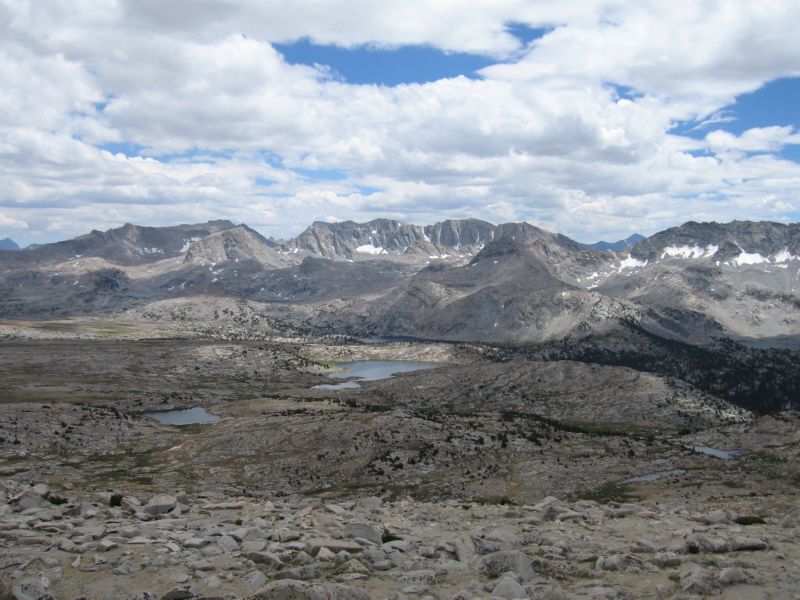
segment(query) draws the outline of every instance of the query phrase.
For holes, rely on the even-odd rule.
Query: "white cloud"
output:
[[[494,220],[528,220],[585,239],[652,231],[685,219],[788,218],[800,212],[800,167],[773,154],[798,140],[797,130],[783,126],[756,128],[737,136],[717,129],[696,140],[667,133],[677,120],[704,119],[706,128],[729,118],[719,111],[737,97],[775,78],[800,74],[800,4],[770,0],[758,3],[718,0],[677,6],[672,2],[502,0],[478,4],[464,0],[411,0],[401,3],[297,1],[289,4],[225,0],[0,2],[0,21],[9,24],[0,47],[0,207],[31,224],[29,236],[71,235],[128,221],[152,224],[222,217],[245,222],[279,236],[333,214],[355,219],[387,216],[421,222],[470,215]],[[481,52],[504,62],[483,70],[484,79],[457,78],[392,87],[348,84],[330,79],[325,69],[287,64],[271,45],[303,37],[344,46],[426,44],[448,51]],[[507,32],[507,22],[556,28],[526,48]],[[142,146],[142,157],[115,155],[97,148],[110,142]],[[343,180],[313,180],[292,169],[341,170]],[[615,85],[635,89],[634,98],[620,98]]]
[[[9,230],[18,229],[28,229],[28,224],[24,221],[10,217],[0,212],[0,228]]]
[[[800,134],[790,126],[773,126],[769,127],[748,129],[738,136],[722,130],[716,130],[707,134],[706,140],[710,148],[718,153],[729,151],[760,152],[775,152],[790,144],[800,144]]]

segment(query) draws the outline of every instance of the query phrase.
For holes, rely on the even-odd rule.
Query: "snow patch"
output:
[[[713,257],[719,251],[719,246],[708,244],[705,248],[698,246],[690,246],[686,245],[680,246],[669,246],[664,248],[661,255],[662,259],[667,257],[678,258],[684,258],[688,259],[695,258]]]
[[[198,236],[193,236],[195,237],[188,238],[184,238],[183,241],[183,245],[179,251],[180,252],[182,253],[187,252],[192,243],[193,243],[202,239]]]
[[[773,261],[777,263],[782,263],[797,259],[798,257],[791,254],[787,247],[786,249],[778,253],[773,257]]]
[[[387,251],[382,247],[377,247],[370,244],[367,244],[356,247],[355,250],[357,253],[375,255],[387,254]]]
[[[621,272],[625,269],[630,269],[641,268],[647,266],[648,260],[642,261],[630,256],[629,257],[621,261],[621,262],[617,272]]]
[[[763,256],[758,253],[748,253],[743,251],[731,261],[738,266],[746,265],[759,264],[769,262],[768,258]]]

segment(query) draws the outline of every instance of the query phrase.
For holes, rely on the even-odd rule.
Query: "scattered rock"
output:
[[[284,580],[269,584],[247,599],[250,600],[371,600],[369,595],[362,590],[351,586],[338,584],[312,584],[301,581]]]
[[[505,573],[510,571],[514,573],[518,576],[520,581],[529,581],[535,578],[535,573],[527,556],[522,551],[498,551],[485,556],[480,559],[477,569],[479,573],[492,577],[497,577]]]
[[[166,513],[174,509],[177,503],[177,499],[173,496],[163,494],[152,497],[142,509],[146,514],[153,515],[158,515]]]
[[[344,531],[344,536],[348,538],[362,538],[379,545],[382,544],[383,530],[371,525],[364,523],[352,523],[345,526]]]
[[[746,573],[740,567],[726,567],[719,573],[719,580],[722,585],[733,585],[741,583],[746,583],[749,579]]]
[[[502,577],[492,591],[492,596],[512,600],[527,599],[528,595],[525,590],[513,577],[507,575]]]

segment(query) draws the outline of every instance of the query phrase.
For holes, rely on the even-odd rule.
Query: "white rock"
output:
[[[177,503],[177,499],[173,496],[162,494],[161,495],[157,495],[151,498],[142,510],[147,514],[154,515],[166,513],[174,509]]]
[[[513,577],[506,575],[499,581],[492,591],[492,595],[498,597],[511,600],[526,599],[528,598],[527,594],[524,589]]]

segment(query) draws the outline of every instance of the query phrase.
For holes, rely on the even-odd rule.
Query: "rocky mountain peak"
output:
[[[192,243],[186,252],[184,264],[211,265],[232,261],[236,262],[250,260],[271,268],[277,268],[288,266],[291,262],[287,257],[276,250],[277,244],[246,225],[242,224],[237,226],[210,234]]]
[[[724,224],[713,222],[698,222],[690,221],[678,227],[669,228],[635,244],[630,253],[634,258],[652,261],[670,258],[689,258],[693,259],[706,258],[721,262],[730,261],[751,264],[755,261],[760,262],[774,261],[783,257],[800,255],[800,224],[785,224],[772,222],[735,221]]]

